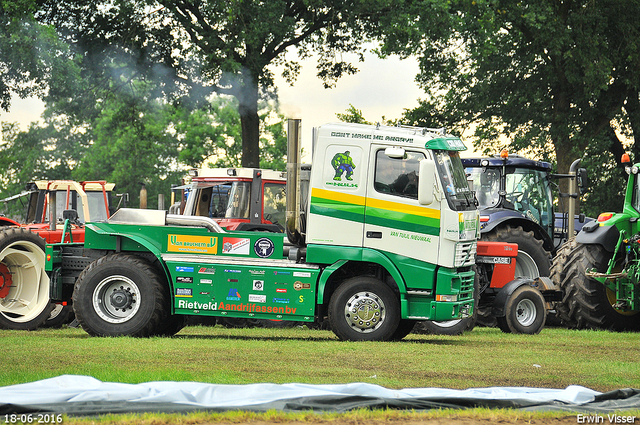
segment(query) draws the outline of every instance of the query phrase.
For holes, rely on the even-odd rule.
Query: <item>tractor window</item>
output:
[[[482,168],[470,167],[465,170],[467,174],[467,178],[472,181],[472,185],[479,203],[478,208],[487,208],[497,205],[499,200],[499,184],[500,172],[496,169],[488,168],[484,169]]]
[[[102,191],[98,192],[86,191],[87,196],[87,200],[89,204],[90,221],[95,222],[99,221],[103,221],[107,219],[107,212],[108,208],[105,204],[105,197]],[[83,210],[81,198],[78,198],[78,208],[79,220],[84,221],[82,216],[83,214],[82,210]]]
[[[238,218],[249,219],[250,205],[250,196],[251,182],[234,182],[229,193],[229,200],[225,216],[227,218]]]
[[[513,204],[516,211],[522,212],[525,216],[544,227],[548,227],[552,221],[553,216],[552,203],[552,197],[548,179],[546,177],[546,173],[542,171],[520,168],[507,169],[506,186],[507,200]]]
[[[279,224],[284,227],[286,210],[286,188],[284,184],[272,183],[266,183],[264,186],[264,219],[271,222],[273,224]]]
[[[636,174],[636,175],[631,174],[629,178],[634,178],[635,180],[634,190],[632,196],[632,205],[635,210],[639,212],[640,212],[640,174]]]

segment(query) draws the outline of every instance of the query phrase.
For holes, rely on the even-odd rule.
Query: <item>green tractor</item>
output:
[[[586,328],[604,329],[616,331],[640,331],[640,179],[638,175],[640,164],[632,165],[629,157],[626,153],[621,159],[629,176],[622,213],[602,213],[596,221],[585,224],[579,234],[561,247],[553,261],[551,271],[551,278],[562,291],[563,301],[556,305],[557,313],[566,326],[579,329]]]

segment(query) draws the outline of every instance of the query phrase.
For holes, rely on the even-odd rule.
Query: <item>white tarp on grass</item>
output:
[[[588,405],[602,398],[602,393],[580,386],[570,386],[564,389],[529,388],[523,387],[495,387],[460,390],[437,388],[415,388],[396,390],[365,383],[354,383],[338,385],[280,384],[265,383],[242,385],[223,385],[194,382],[151,382],[136,384],[104,382],[88,376],[65,375],[24,384],[0,387],[0,414],[31,411],[44,412],[60,412],[85,415],[110,412],[138,411],[243,410],[319,410],[344,411],[360,407],[376,408],[382,407],[415,409],[441,407],[509,407],[525,409],[537,408],[585,411],[594,411]],[[622,398],[626,399],[640,396],[640,391],[628,390]],[[638,403],[634,400],[631,407],[638,408]],[[612,397],[605,397],[606,402],[611,403]]]

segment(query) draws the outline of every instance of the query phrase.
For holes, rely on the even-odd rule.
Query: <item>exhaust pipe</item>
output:
[[[300,157],[301,135],[301,119],[288,119],[287,144],[287,163],[286,167],[287,175],[286,204],[286,231],[287,237],[290,243],[296,246],[303,246],[304,242],[301,230],[300,215]]]

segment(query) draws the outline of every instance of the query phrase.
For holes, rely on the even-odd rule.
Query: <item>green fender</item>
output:
[[[378,251],[370,249],[357,249],[360,251],[358,257],[360,258],[342,259],[338,260],[323,270],[320,276],[318,284],[317,301],[318,304],[323,304],[326,284],[332,274],[350,261],[360,261],[374,263],[384,267],[390,274],[397,284],[400,294],[401,302],[405,298],[406,290],[406,284],[400,272],[394,263],[385,255]],[[348,257],[352,257],[350,254]]]

